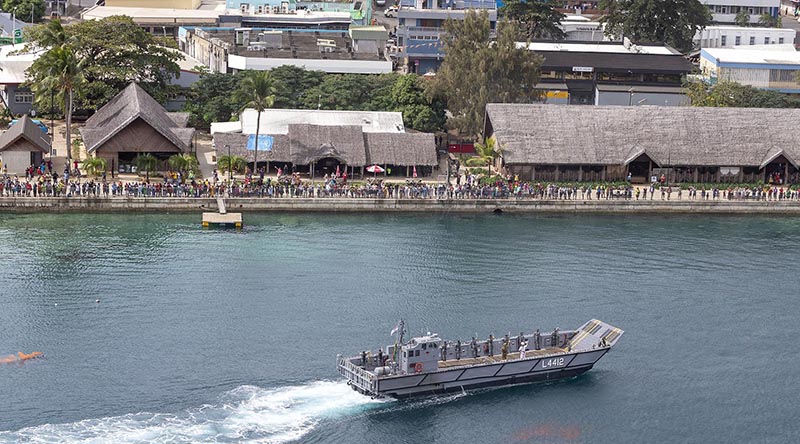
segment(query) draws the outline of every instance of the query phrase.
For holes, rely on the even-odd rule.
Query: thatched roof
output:
[[[50,139],[32,120],[29,116],[25,115],[0,136],[0,151],[13,150],[28,150],[28,148],[38,149],[44,153],[49,153],[50,149]],[[21,140],[29,141],[29,144],[23,145],[17,143]]]
[[[188,116],[184,119],[183,115],[171,115],[154,99],[136,84],[132,83],[87,120],[85,127],[80,129],[87,151],[92,152],[117,134],[137,119],[141,119],[182,151],[189,151],[194,129],[185,127]]]
[[[332,157],[352,166],[366,166],[366,152],[361,127],[353,125],[327,126],[303,124],[289,124],[289,130],[291,153],[294,164],[307,164],[326,157]]]
[[[273,135],[273,150],[268,153],[259,152],[258,158],[262,161],[290,162],[296,164],[308,164],[327,157],[337,158],[340,162],[353,166],[363,166],[373,164],[387,164],[407,166],[422,165],[432,166],[437,164],[434,135],[429,133],[376,133],[362,132],[361,127],[348,125],[336,126],[291,124],[287,135]],[[227,155],[227,146],[231,146],[231,153],[244,157],[249,161],[254,161],[254,152],[246,149],[249,135],[239,133],[218,133],[213,134],[214,145],[218,155]]]
[[[584,106],[489,104],[487,108],[487,130],[492,131],[501,149],[505,164],[546,164],[599,165],[626,164],[645,153],[658,165],[695,166],[761,166],[782,155],[797,166],[800,159],[800,137],[793,131],[766,130],[764,122],[795,122],[800,120],[800,109],[713,108],[709,107],[607,106]]]
[[[367,164],[390,164],[407,166],[422,165],[437,165],[436,149],[434,135],[430,133],[364,133],[367,144]]]
[[[255,161],[255,151],[246,149],[249,135],[240,133],[214,133],[213,138],[214,146],[217,152],[217,156],[228,155],[227,146],[231,146],[231,154],[243,157],[250,162]],[[289,137],[286,135],[273,135],[273,141],[272,150],[267,152],[260,150],[258,154],[259,161],[263,161],[292,162],[290,151]]]

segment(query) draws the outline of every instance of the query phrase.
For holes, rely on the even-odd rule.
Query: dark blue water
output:
[[[247,215],[245,231],[202,231],[196,215],[4,215],[0,215],[0,355],[43,350],[46,358],[21,364],[0,364],[0,442],[111,442],[506,443],[549,443],[800,442],[800,378],[797,337],[800,282],[797,271],[800,220],[792,218],[579,216]],[[406,318],[412,333],[430,330],[452,339],[544,329],[575,328],[593,316],[627,330],[617,347],[585,375],[563,382],[489,390],[404,402],[371,400],[350,390],[335,374],[335,356],[389,343],[389,332],[399,317]]]

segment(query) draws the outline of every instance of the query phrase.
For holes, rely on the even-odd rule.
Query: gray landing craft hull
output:
[[[430,373],[414,374],[379,379],[377,383],[377,393],[381,396],[404,398],[413,396],[437,394],[478,388],[557,380],[577,376],[589,370],[610,348],[605,348],[584,352],[570,353],[553,356],[531,358],[524,360],[504,361],[476,366],[450,368]]]

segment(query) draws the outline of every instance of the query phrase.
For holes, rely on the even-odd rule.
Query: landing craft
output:
[[[348,385],[360,393],[374,397],[402,398],[420,395],[428,395],[483,387],[512,385],[542,381],[550,381],[579,375],[591,369],[616,343],[624,331],[594,318],[576,330],[561,331],[557,328],[550,333],[540,333],[538,329],[534,333],[496,338],[489,334],[489,340],[443,341],[435,332],[403,342],[404,322],[400,322],[391,333],[400,332],[395,344],[373,352],[362,352],[360,356],[350,357],[337,356],[337,371],[348,380]]]
[[[4,357],[0,357],[0,364],[10,363],[23,362],[29,360],[38,358],[43,356],[42,352],[35,351],[29,354],[27,354],[20,352],[16,355],[9,355]]]

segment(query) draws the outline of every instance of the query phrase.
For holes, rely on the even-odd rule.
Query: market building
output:
[[[624,181],[630,173],[633,183],[646,183],[663,174],[670,183],[690,182],[695,183],[797,183],[800,146],[797,134],[790,131],[764,131],[763,122],[791,122],[800,119],[800,109],[782,109],[641,106],[637,107],[576,107],[517,104],[488,104],[486,112],[484,135],[494,139],[502,154],[497,166],[525,180],[540,181]]]
[[[521,47],[526,47],[544,58],[541,68],[541,80],[537,87],[543,90],[546,103],[588,105],[655,105],[678,106],[687,105],[688,101],[682,84],[684,77],[693,70],[693,66],[681,53],[666,45],[639,45],[625,39],[621,42],[538,41],[527,43],[517,43]]]
[[[379,165],[393,176],[422,177],[433,175],[438,164],[434,133],[408,132],[404,129],[401,112],[379,112],[269,109],[262,112],[257,145],[255,141],[257,114],[254,110],[245,110],[238,122],[222,122],[212,124],[213,143],[218,156],[232,154],[243,156],[251,163],[258,159],[258,166],[270,174],[276,173],[279,168],[285,172],[298,172],[312,178],[335,173],[337,169],[353,177],[372,176],[364,169],[371,165]]]
[[[188,113],[179,112],[169,113],[137,84],[133,83],[122,91],[86,121],[86,125],[79,129],[87,152],[106,159],[112,171],[131,172],[135,157],[140,154],[149,153],[164,161],[171,155],[191,152],[193,148],[193,137],[196,130],[187,127]]]

